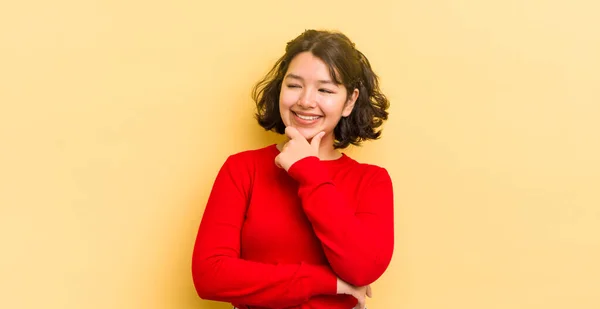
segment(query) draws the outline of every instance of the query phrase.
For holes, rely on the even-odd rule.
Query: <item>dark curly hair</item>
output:
[[[355,48],[355,44],[343,33],[327,31],[307,30],[298,37],[287,43],[285,53],[261,81],[257,83],[252,92],[252,97],[256,103],[257,110],[255,116],[258,122],[263,128],[284,134],[285,126],[280,116],[279,103],[279,97],[283,79],[293,58],[300,53],[309,51],[328,65],[332,80],[345,86],[349,99],[355,88],[360,91],[351,114],[347,117],[342,117],[334,130],[334,148],[346,148],[349,144],[360,145],[362,141],[379,138],[382,132],[378,129],[388,117],[389,101],[379,88],[378,77],[373,71],[367,58]]]

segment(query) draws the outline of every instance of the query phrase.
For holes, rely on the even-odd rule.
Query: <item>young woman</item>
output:
[[[380,277],[389,265],[393,250],[393,191],[390,176],[383,167],[359,163],[339,151],[350,144],[359,145],[362,141],[379,138],[381,123],[387,119],[389,102],[379,89],[378,80],[367,59],[344,34],[333,32],[308,30],[287,44],[286,52],[254,90],[253,95],[257,105],[257,121],[263,128],[288,136],[286,142],[232,155],[225,161],[216,178],[198,232],[192,259],[193,284],[202,299],[230,302],[239,309],[273,308],[340,309],[365,308],[365,296],[371,296],[370,284]]]

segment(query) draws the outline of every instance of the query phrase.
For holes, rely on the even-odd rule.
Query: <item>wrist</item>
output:
[[[338,277],[337,280],[337,294],[349,294],[349,285]]]

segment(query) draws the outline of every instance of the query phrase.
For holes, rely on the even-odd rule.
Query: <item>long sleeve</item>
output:
[[[240,234],[246,211],[250,189],[252,185],[252,171],[249,170],[248,163],[238,157],[229,157],[219,172],[212,188],[198,232],[192,258],[192,269],[193,281],[198,294],[203,299],[274,308],[282,308],[301,304],[314,295],[336,294],[336,277],[330,267],[304,263],[296,264],[266,264],[240,259]]]
[[[307,157],[297,162],[291,166],[287,173],[299,183],[298,195],[301,199],[303,208],[324,248],[325,254],[333,270],[340,278],[349,283],[358,286],[362,286],[372,283],[381,276],[388,266],[392,257],[394,241],[393,222],[393,191],[391,179],[385,169],[373,166],[362,167],[360,175],[356,181],[361,183],[357,193],[356,208],[350,207],[346,195],[340,193],[322,162],[316,157]]]

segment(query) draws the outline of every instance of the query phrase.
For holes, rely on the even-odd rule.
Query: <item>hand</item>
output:
[[[358,304],[353,309],[366,309],[366,297],[372,298],[372,291],[370,285],[365,286],[361,287],[356,287],[349,284],[338,278],[337,281],[337,294],[342,294],[351,295],[358,300]]]
[[[293,127],[289,126],[285,128],[285,134],[288,136],[289,140],[283,147],[279,155],[275,159],[275,165],[288,171],[293,164],[302,159],[310,156],[314,156],[318,157],[320,144],[322,138],[325,134],[325,132],[321,132],[313,137],[310,144],[298,130]]]

